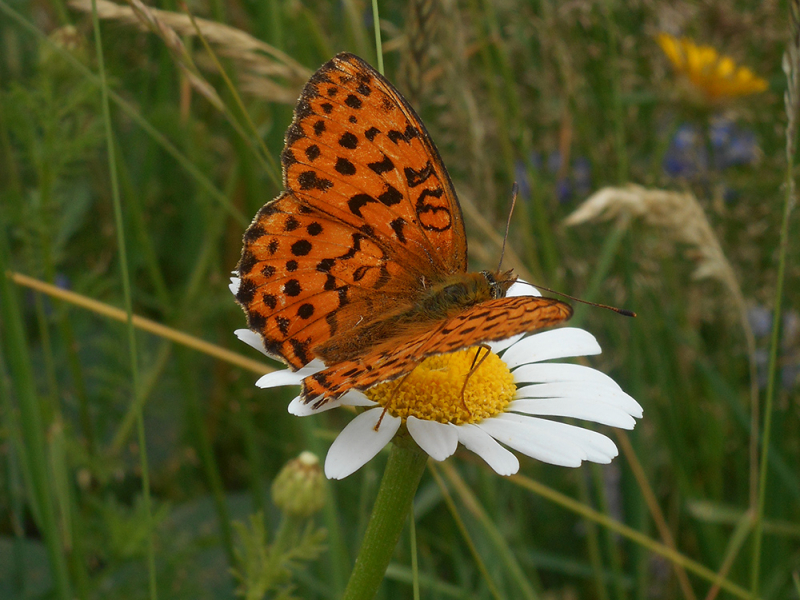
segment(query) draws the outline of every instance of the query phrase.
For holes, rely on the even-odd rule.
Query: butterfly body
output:
[[[516,278],[513,273],[467,272],[466,237],[457,196],[438,153],[418,116],[392,85],[365,62],[350,54],[340,54],[320,68],[309,80],[300,97],[282,156],[285,192],[261,209],[244,236],[244,247],[238,269],[241,280],[237,298],[247,314],[249,327],[261,334],[266,351],[297,370],[318,357],[328,368],[303,380],[303,397],[321,403],[352,389],[364,389],[410,372],[425,357],[497,340],[561,322],[571,316],[570,306],[557,300],[537,297],[504,297]]]
[[[328,365],[348,360],[356,360],[380,344],[390,345],[403,340],[457,315],[465,309],[489,300],[505,296],[505,292],[516,279],[511,271],[501,274],[506,278],[498,280],[491,272],[484,271],[452,274],[440,281],[422,281],[417,295],[410,298],[406,304],[401,304],[388,311],[362,315],[364,319],[352,329],[335,336],[315,349],[315,355]]]

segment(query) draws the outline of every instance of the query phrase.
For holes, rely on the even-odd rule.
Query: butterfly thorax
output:
[[[406,337],[417,330],[430,330],[432,324],[441,323],[471,307],[493,299],[505,297],[507,291],[516,280],[512,271],[497,273],[483,271],[470,273],[454,273],[436,282],[421,281],[419,294],[411,303],[392,312],[374,315],[365,314],[362,322],[342,336],[334,336],[326,343],[314,349],[315,354],[327,364],[347,360],[354,360],[374,350],[377,343],[391,346],[394,340]]]
[[[490,300],[505,297],[507,291],[516,279],[512,271],[501,273],[494,273],[487,271],[468,273],[457,273],[449,276],[445,279],[430,286],[426,287],[422,296],[412,309],[407,312],[406,318],[413,321],[426,320],[438,320],[451,317],[468,307]]]

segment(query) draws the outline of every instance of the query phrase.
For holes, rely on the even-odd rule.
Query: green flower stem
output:
[[[402,530],[414,496],[427,462],[427,455],[412,442],[412,444],[393,444],[378,494],[356,562],[342,600],[370,600],[374,597],[383,578]]]

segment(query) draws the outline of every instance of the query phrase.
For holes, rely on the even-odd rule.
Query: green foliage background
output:
[[[561,222],[594,190],[627,182],[696,194],[736,274],[751,315],[768,314],[774,303],[787,167],[781,57],[791,36],[784,2],[543,1],[380,2],[387,76],[417,105],[463,198],[498,232],[504,223],[512,181],[524,182],[510,243],[536,281],[589,299],[633,309],[641,316],[632,320],[578,306],[577,319],[599,339],[605,353],[589,363],[613,376],[645,409],[637,429],[617,441],[626,450],[612,465],[568,470],[522,459],[522,474],[579,501],[577,507],[495,474],[473,456],[462,452],[422,482],[415,504],[417,575],[413,574],[409,535],[402,538],[380,594],[384,598],[411,597],[414,576],[424,598],[687,598],[674,566],[687,560],[726,575],[722,597],[744,597],[753,586],[750,374],[744,333],[728,290],[718,282],[692,280],[692,254],[655,227],[607,222],[568,228]],[[266,543],[282,519],[269,500],[269,484],[285,462],[307,448],[321,456],[351,415],[341,410],[302,420],[285,412],[294,390],[258,391],[254,373],[148,333],[136,332],[139,398],[135,397],[125,325],[36,292],[3,277],[0,302],[0,598],[148,598],[152,579],[161,598],[232,598],[247,547]],[[239,91],[266,153],[190,85],[160,37],[113,18],[101,23],[133,312],[258,360],[231,332],[245,323],[226,286],[251,215],[281,190],[268,165],[277,161],[301,79],[274,77],[278,92]],[[0,2],[0,270],[28,275],[114,306],[125,306],[105,130],[91,17],[61,2]],[[800,561],[800,417],[797,369],[800,358],[798,246],[790,235],[759,574],[756,587],[763,598],[798,598]],[[371,7],[365,1],[210,1],[190,4],[193,14],[248,31],[312,71],[338,51],[349,50],[376,64]],[[328,483],[326,508],[312,521],[327,530],[326,552],[291,563],[296,598],[338,598],[350,571],[385,462],[383,454],[345,481]],[[770,81],[768,92],[710,106],[687,102],[654,36],[662,30],[711,44]],[[669,175],[663,167],[676,132],[689,125],[711,153],[710,124],[722,115],[753,136],[754,157],[748,163]],[[500,249],[473,213],[466,211],[473,268],[493,268]],[[237,105],[196,36],[182,39],[227,106]],[[141,408],[152,504],[144,502],[136,407]],[[759,394],[764,406],[768,333],[756,326]],[[713,582],[689,566],[690,593],[704,598]],[[679,554],[668,555],[645,540],[666,543],[656,523],[662,517]],[[245,74],[234,55],[221,58],[238,89]],[[645,541],[596,517],[587,507],[642,534]],[[243,541],[231,524],[247,523],[258,535]],[[582,187],[576,160],[590,166],[590,182]],[[166,0],[158,8],[179,12],[176,3]],[[262,511],[266,530],[251,519]],[[650,490],[661,516],[646,501]]]

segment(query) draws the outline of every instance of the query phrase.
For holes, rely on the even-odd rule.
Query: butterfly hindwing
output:
[[[236,297],[247,313],[249,328],[262,334],[266,351],[281,358],[294,368],[302,367],[314,358],[314,347],[352,327],[370,307],[377,293],[384,303],[401,303],[413,281],[399,263],[390,260],[390,253],[379,243],[346,224],[341,223],[302,204],[289,193],[285,193],[259,211],[245,235],[245,245],[238,269],[241,283]]]

